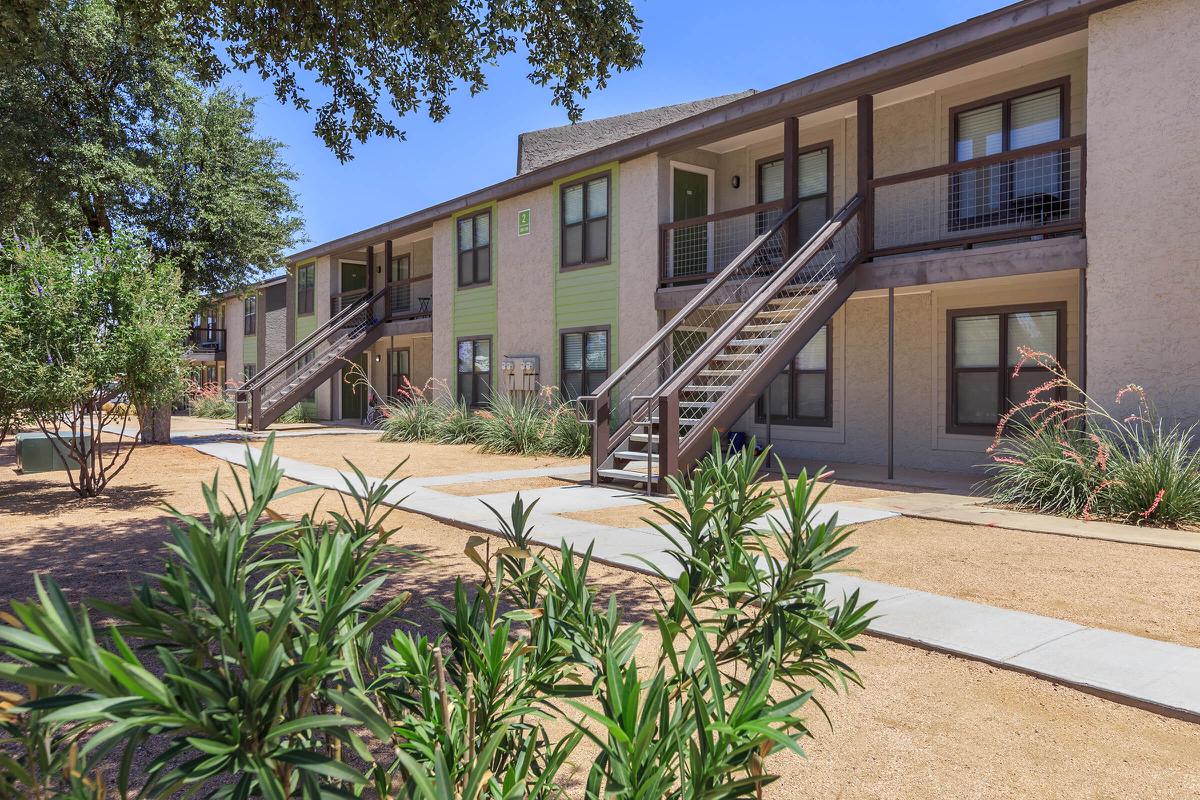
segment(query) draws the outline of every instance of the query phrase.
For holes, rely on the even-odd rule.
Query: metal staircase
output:
[[[802,246],[790,256],[784,252],[787,226],[794,226],[798,209],[794,208],[758,236],[723,270],[714,276],[682,310],[590,396],[581,398],[590,409],[593,431],[592,480],[630,483],[663,490],[665,477],[685,471],[711,447],[712,430],[727,431],[757,399],[771,381],[853,293],[857,266],[862,259],[862,199],[856,195]]]
[[[384,316],[380,307],[390,289],[386,287],[371,295],[363,297],[348,305],[259,373],[235,390],[237,426],[253,430],[263,430],[304,398],[382,335]]]

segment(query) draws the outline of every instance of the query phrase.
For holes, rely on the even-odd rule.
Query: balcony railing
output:
[[[686,285],[704,282],[723,269],[759,235],[771,229],[784,213],[783,201],[776,201],[660,225],[660,284],[664,286]],[[782,262],[784,231],[777,230],[756,252],[756,264],[764,268],[764,274]]]
[[[388,284],[383,304],[376,303],[375,313],[382,313],[384,319],[391,320],[415,319],[432,316],[432,275],[425,275],[398,280]],[[343,310],[360,303],[369,295],[366,289],[340,293],[331,298],[331,319]]]
[[[868,182],[867,218],[873,217],[873,246],[866,258],[1083,231],[1084,225],[1084,200],[1086,173],[1086,140],[1082,135],[984,157],[880,178]],[[706,282],[759,234],[770,228],[782,213],[782,203],[776,201],[660,225],[660,286],[667,287]],[[756,253],[757,276],[768,275],[783,262],[784,232],[780,229]]]
[[[1084,221],[1085,137],[1081,135],[993,155],[876,179],[870,182],[874,214],[874,246],[871,256],[878,256],[1023,238],[1082,230]]]
[[[226,352],[226,330],[221,328],[195,327],[191,330],[187,338],[187,344],[194,354],[213,354]]]

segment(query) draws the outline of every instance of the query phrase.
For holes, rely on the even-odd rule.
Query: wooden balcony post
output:
[[[798,119],[790,115],[784,122],[784,214],[794,208],[798,201],[798,154],[799,146]],[[802,244],[800,238],[799,215],[794,213],[785,223],[783,230],[783,238],[784,258],[790,257]]]
[[[872,95],[862,95],[857,98],[857,192],[863,199],[860,221],[860,249],[865,255],[874,250],[874,190],[870,183],[874,178],[874,146],[873,119],[874,101]]]
[[[384,248],[383,282],[385,287],[390,286],[391,274],[391,269],[393,257],[393,243],[390,238],[385,241]],[[380,318],[390,318],[392,311],[392,303],[389,291],[383,300],[383,313]]]

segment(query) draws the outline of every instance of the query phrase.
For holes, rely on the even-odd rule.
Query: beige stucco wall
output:
[[[656,155],[650,155],[622,163],[620,167],[619,196],[620,221],[618,307],[619,311],[618,352],[622,362],[631,356],[658,329],[658,316],[653,302],[658,278],[658,222],[660,217],[656,206],[660,164]]]
[[[510,384],[510,379],[500,371],[504,355],[537,355],[540,361],[540,383],[546,384],[554,382],[554,357],[555,317],[552,212],[553,192],[550,186],[497,203],[494,221],[500,264],[495,273],[497,284],[497,338],[493,360],[494,390],[507,394],[511,388],[523,389],[524,382]],[[524,209],[530,209],[530,233],[518,237],[518,213]]]
[[[1145,387],[1160,411],[1170,420],[1191,423],[1200,419],[1200,325],[1196,324],[1200,295],[1200,205],[1194,196],[1200,181],[1200,6],[1195,0],[1141,0],[1092,17],[1089,25],[1088,174],[1086,203],[1088,246],[1088,388],[1097,398],[1108,401],[1123,384],[1135,382]]]
[[[433,225],[432,251],[433,275],[433,318],[432,373],[435,378],[448,384],[454,371],[455,351],[452,310],[454,287],[453,228],[449,218],[436,221]]]
[[[1077,374],[1079,346],[1077,269],[1035,275],[941,284],[897,290],[895,304],[895,462],[897,466],[941,470],[969,470],[985,461],[989,437],[946,433],[947,359],[947,315],[950,310],[1046,303],[1065,303],[1067,316],[1065,338],[1068,371]],[[886,463],[887,419],[887,292],[856,293],[832,319],[833,426],[824,428],[772,425],[772,443],[785,455],[821,462]],[[765,440],[767,427],[754,423],[751,411],[735,427]]]
[[[317,259],[316,267],[314,297],[315,311],[318,326],[328,321],[330,308],[330,298],[333,292],[337,291],[337,281],[334,271],[337,261],[327,256]],[[320,419],[332,419],[335,412],[333,407],[335,379],[321,384],[315,391],[316,396],[317,414]]]
[[[243,349],[244,335],[243,300],[239,298],[232,298],[225,301],[224,306],[226,333],[226,372],[227,380],[241,383],[243,374]]]

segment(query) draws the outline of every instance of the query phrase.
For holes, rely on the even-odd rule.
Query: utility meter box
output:
[[[40,432],[22,432],[15,436],[16,462],[17,469],[24,474],[66,470],[68,460],[73,461],[66,446],[56,438]],[[68,441],[74,440],[82,452],[89,452],[91,445],[91,434],[75,436],[63,433],[62,438]]]
[[[502,359],[501,368],[502,373],[519,378],[526,376],[535,376],[540,375],[540,358],[536,355],[503,355]]]

